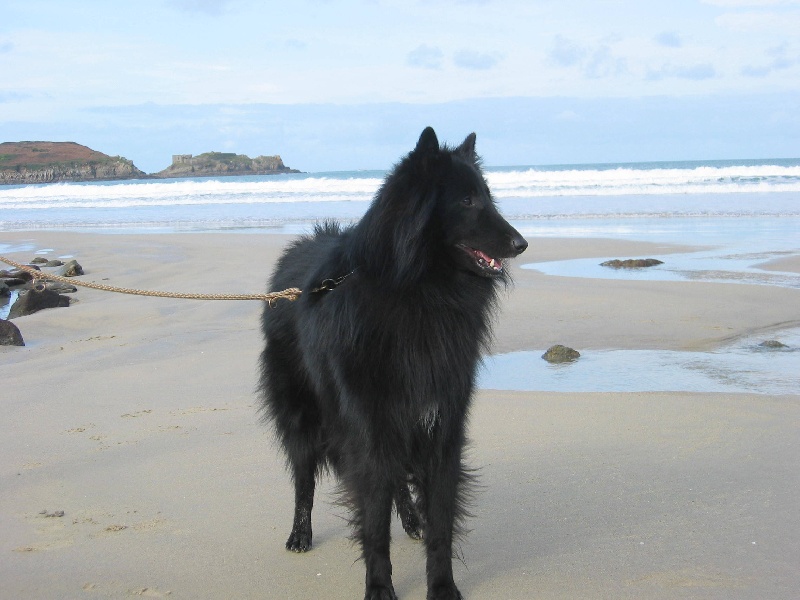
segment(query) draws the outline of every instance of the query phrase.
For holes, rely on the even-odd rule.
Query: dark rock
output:
[[[30,261],[31,266],[32,265],[45,265],[48,263],[48,259],[47,259],[43,257],[36,257]]]
[[[23,279],[13,279],[10,278],[2,280],[10,289],[14,289],[19,288],[23,286],[29,285],[30,281],[27,281]]]
[[[69,293],[73,293],[77,292],[77,287],[69,284],[58,281],[47,281],[45,285],[48,290],[61,294]]]
[[[43,265],[45,267],[58,267],[64,265],[63,261],[56,259],[52,260],[50,260],[45,262]]]
[[[558,363],[571,362],[578,359],[581,356],[579,352],[571,348],[560,345],[554,345],[547,350],[542,356],[543,359],[551,363]]]
[[[49,267],[42,272],[54,275],[65,277],[71,277],[83,275],[84,271],[81,265],[76,260],[72,259],[66,263],[62,263],[59,265],[43,265],[43,267]]]
[[[664,262],[656,259],[648,258],[646,259],[628,259],[624,260],[616,259],[603,262],[601,266],[617,269],[623,268],[627,269],[642,268],[663,264]]]
[[[41,289],[37,288],[20,294],[10,310],[8,317],[10,319],[28,315],[47,308],[64,307],[70,305],[70,298],[59,294],[45,288]]]
[[[30,272],[20,269],[15,269],[13,270],[0,270],[0,279],[3,279],[8,286],[20,285],[31,280],[33,277]],[[32,266],[30,267],[36,270],[41,270],[36,266]]]
[[[24,340],[19,330],[15,324],[9,321],[0,318],[0,345],[24,346]]]
[[[767,340],[759,344],[760,347],[770,349],[779,349],[788,348],[788,346],[776,340]]]
[[[1,281],[9,287],[14,287],[21,286],[25,285],[31,281],[32,277],[28,279],[22,278],[23,277],[17,278],[12,278],[3,278]]]
[[[8,285],[2,280],[0,280],[0,297],[5,297],[10,296],[10,289]]]
[[[75,259],[69,261],[65,264],[59,270],[64,269],[60,274],[65,277],[72,277],[81,275],[85,274],[81,266]]]

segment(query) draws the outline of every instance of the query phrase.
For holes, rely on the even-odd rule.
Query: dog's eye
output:
[[[473,206],[474,203],[471,195],[468,195],[463,198],[461,202],[465,206]]]

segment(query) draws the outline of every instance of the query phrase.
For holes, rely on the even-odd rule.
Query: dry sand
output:
[[[303,556],[282,549],[291,524],[292,491],[269,429],[258,423],[255,371],[261,344],[257,302],[208,302],[145,298],[81,289],[73,306],[16,319],[28,346],[0,348],[0,451],[0,598],[360,598],[364,573],[327,480],[322,484],[315,509],[314,550]],[[789,599],[800,591],[800,396],[667,393],[587,394],[479,392],[471,418],[472,463],[480,467],[482,488],[473,508],[472,532],[461,545],[465,564],[456,563],[456,578],[466,598],[716,598]],[[517,270],[496,329],[496,350],[543,349],[555,343],[591,348],[707,349],[740,336],[799,324],[800,290],[732,284],[579,280]],[[73,254],[87,271],[83,278],[122,286],[190,292],[259,292],[286,237],[275,235],[100,235],[50,232],[0,233],[0,243],[30,241],[38,248],[53,248],[52,256]],[[533,240],[525,261],[613,255],[664,254],[663,246],[617,240]],[[405,537],[395,523],[393,550],[395,585],[400,598],[425,598],[422,546]]]

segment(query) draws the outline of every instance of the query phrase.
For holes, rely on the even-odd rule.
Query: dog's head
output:
[[[412,285],[424,277],[455,270],[489,278],[500,277],[505,273],[505,260],[516,256],[526,249],[528,243],[499,213],[480,167],[480,160],[475,152],[475,134],[471,134],[456,148],[440,145],[434,130],[428,126],[422,133],[415,148],[392,170],[356,229],[350,262],[398,286]]]
[[[484,277],[496,277],[504,273],[504,260],[517,256],[527,248],[527,241],[499,214],[488,185],[480,168],[480,160],[475,151],[476,136],[472,132],[455,150],[440,146],[434,130],[429,127],[424,130],[414,151],[422,161],[428,161],[428,167],[433,171],[436,188],[436,197],[433,221],[440,229],[439,234],[449,254],[459,267]]]

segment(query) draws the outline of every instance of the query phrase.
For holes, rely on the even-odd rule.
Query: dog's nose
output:
[[[518,235],[512,238],[512,246],[516,253],[517,256],[526,250],[528,246],[528,243],[522,236]]]

